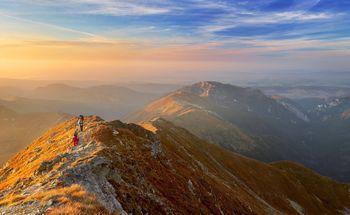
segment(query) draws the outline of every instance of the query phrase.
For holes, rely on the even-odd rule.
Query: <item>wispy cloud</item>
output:
[[[41,6],[54,7],[58,7],[63,8],[62,13],[81,14],[109,15],[114,16],[145,15],[149,15],[162,14],[166,13],[170,11],[169,5],[164,1],[155,1],[131,0],[120,1],[118,0],[35,0],[30,3]]]
[[[94,38],[103,38],[103,37],[87,32],[82,31],[70,28],[60,26],[47,23],[43,22],[36,21],[28,19],[18,17],[10,15],[5,14],[0,12],[0,16],[12,19],[20,22],[29,23],[45,27],[56,29],[62,31],[73,33],[89,37]]]
[[[302,11],[287,11],[285,12],[274,12],[276,13],[268,12],[252,12],[249,14],[241,15],[243,14],[232,13],[224,14],[212,22],[212,23],[202,27],[202,29],[208,32],[214,32],[237,27],[242,26],[248,26],[272,24],[292,23],[294,24],[315,21],[328,20],[336,17],[342,14],[335,14],[327,13],[323,12],[317,13]]]

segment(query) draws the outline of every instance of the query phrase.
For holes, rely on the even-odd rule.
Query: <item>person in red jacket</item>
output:
[[[78,132],[76,130],[73,137],[73,147],[77,146],[79,142]]]

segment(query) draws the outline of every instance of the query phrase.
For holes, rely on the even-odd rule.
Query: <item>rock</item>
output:
[[[38,153],[41,152],[42,148],[38,147],[40,148],[36,148],[35,147],[34,152]]]
[[[190,192],[194,195],[195,195],[195,189],[191,180],[188,180],[188,188]]]
[[[157,140],[157,141],[154,142],[151,146],[151,154],[155,159],[158,155],[162,154],[162,151],[161,142]]]
[[[52,168],[57,164],[61,162],[63,158],[66,158],[70,155],[67,153],[63,153],[65,154],[62,154],[50,161],[46,161],[42,162],[38,169],[36,170],[35,175],[40,175],[47,172],[51,171]]]
[[[118,171],[116,169],[112,169],[109,173],[107,177],[108,179],[114,181],[116,183],[118,183],[122,182],[122,178]]]
[[[49,207],[51,207],[54,203],[55,202],[51,199],[47,202],[46,206]]]
[[[104,157],[96,156],[91,159],[72,168],[66,169],[58,180],[63,182],[67,186],[78,184],[85,188],[89,192],[94,194],[99,202],[112,213],[116,212],[119,214],[125,214],[125,212],[115,196],[116,196],[115,190],[108,180],[112,180],[116,182],[121,181],[121,177],[117,171],[110,168],[111,162]]]

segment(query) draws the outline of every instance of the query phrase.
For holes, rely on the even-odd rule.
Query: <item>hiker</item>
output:
[[[75,131],[74,134],[73,139],[72,143],[73,141],[73,147],[77,146],[79,142],[78,131]]]
[[[84,116],[82,115],[80,115],[77,123],[80,128],[80,131],[83,132],[84,122]]]

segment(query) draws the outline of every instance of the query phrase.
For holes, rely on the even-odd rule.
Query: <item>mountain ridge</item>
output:
[[[165,120],[159,119],[152,123],[157,130],[156,134],[134,124],[126,124],[119,121],[107,122],[96,116],[86,117],[85,132],[80,134],[81,141],[76,148],[71,148],[71,137],[75,129],[76,117],[53,128],[23,151],[18,154],[0,169],[0,212],[12,211],[15,215],[30,209],[35,214],[45,213],[56,214],[60,211],[83,212],[87,214],[95,214],[99,211],[103,214],[110,212],[122,214],[130,213],[137,214],[191,214],[195,213],[230,214],[269,214],[274,213],[297,214],[304,212],[315,214],[346,214],[350,207],[349,184],[341,184],[306,169],[300,165],[289,163],[281,163],[267,164],[229,152],[213,144],[209,144],[193,135],[183,128],[177,127]]]

